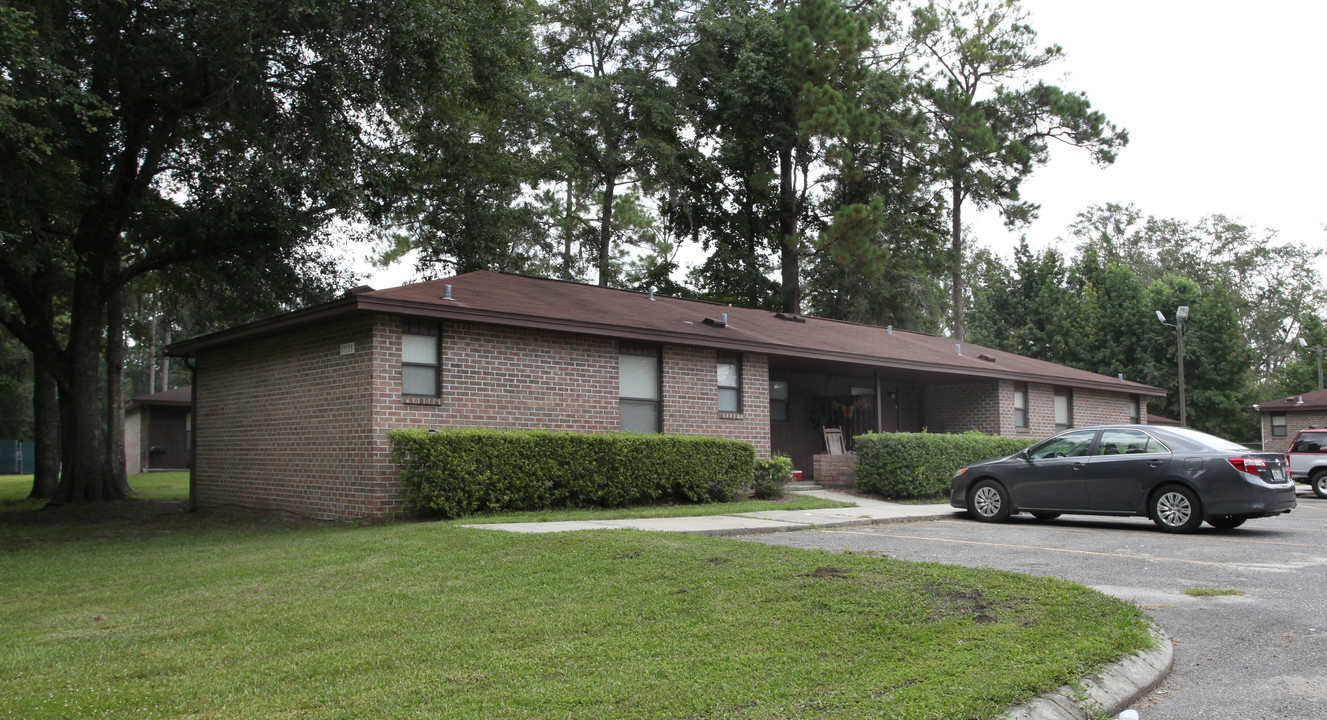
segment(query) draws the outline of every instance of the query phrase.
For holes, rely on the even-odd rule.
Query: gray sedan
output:
[[[1284,454],[1254,452],[1227,440],[1186,428],[1139,425],[1113,425],[1072,429],[1038,443],[1014,455],[967,466],[954,475],[950,505],[965,509],[977,520],[999,523],[1015,513],[1026,512],[1039,519],[1052,519],[1062,514],[1145,516],[1166,532],[1192,532],[1204,521],[1220,529],[1238,528],[1246,519],[1287,513],[1297,505]]]

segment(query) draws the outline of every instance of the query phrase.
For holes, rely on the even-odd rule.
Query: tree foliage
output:
[[[1254,353],[1253,372],[1259,381],[1270,379],[1290,356],[1298,326],[1327,307],[1327,289],[1315,267],[1325,253],[1324,248],[1279,240],[1275,231],[1264,231],[1223,215],[1211,215],[1194,222],[1145,215],[1134,206],[1108,205],[1092,206],[1080,214],[1070,230],[1085,253],[1089,248],[1108,261],[1128,264],[1146,286],[1168,274],[1186,277],[1207,288],[1222,283],[1229,289],[1237,315],[1241,320],[1241,333]]]
[[[939,4],[933,2],[914,10],[909,36],[917,51],[916,82],[933,126],[931,160],[946,190],[950,214],[952,318],[955,338],[962,341],[965,334],[963,264],[965,259],[962,217],[965,202],[979,208],[998,207],[1009,225],[1017,225],[1035,217],[1036,206],[1020,197],[1021,182],[1048,159],[1051,139],[1087,149],[1098,164],[1110,164],[1128,139],[1127,133],[1111,124],[1101,112],[1092,110],[1086,95],[1034,80],[1035,72],[1060,59],[1064,52],[1057,44],[1039,48],[1037,34],[1017,0],[954,0]]]
[[[124,494],[102,414],[99,367],[107,337],[117,346],[120,294],[133,279],[182,264],[290,268],[317,256],[333,220],[382,219],[398,204],[407,130],[427,122],[458,123],[437,113],[469,114],[479,100],[497,95],[479,87],[490,58],[476,28],[499,28],[509,3],[447,4],[401,1],[316,4],[271,0],[94,2],[90,0],[15,1],[0,8],[0,182],[8,189],[0,214],[0,322],[30,349],[59,385],[64,459],[58,501],[94,501]],[[58,330],[56,300],[67,304],[68,331]],[[115,406],[105,409],[111,422],[120,414]],[[112,381],[119,365],[109,356]]]

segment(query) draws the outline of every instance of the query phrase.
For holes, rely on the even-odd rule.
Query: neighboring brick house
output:
[[[187,386],[136,397],[126,405],[124,425],[126,472],[137,473],[159,470],[182,470],[188,468],[190,459],[191,403],[191,388]]]
[[[361,287],[337,301],[175,344],[170,353],[190,358],[195,373],[194,464],[191,498],[197,508],[228,506],[334,520],[385,515],[399,508],[397,471],[390,462],[387,430],[406,427],[538,428],[594,433],[623,430],[718,436],[749,441],[760,456],[784,451],[809,477],[815,455],[824,452],[822,427],[842,427],[846,441],[866,431],[982,432],[1039,438],[1071,425],[1137,421],[1157,388],[941,338],[912,332],[491,272],[478,272],[381,291]]]
[[[1304,429],[1327,427],[1327,390],[1320,390],[1258,403],[1247,409],[1260,413],[1263,449],[1269,452],[1288,452],[1290,443],[1299,431]]]

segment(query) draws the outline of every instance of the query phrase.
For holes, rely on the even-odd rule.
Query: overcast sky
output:
[[[1093,204],[1134,203],[1144,214],[1193,222],[1217,212],[1264,230],[1278,230],[1279,238],[1324,247],[1327,221],[1327,96],[1321,35],[1327,27],[1327,3],[1279,0],[1252,3],[1223,0],[1115,0],[1109,3],[1088,3],[1065,0],[1023,0],[1043,45],[1055,43],[1064,47],[1066,58],[1048,68],[1045,79],[1069,90],[1086,92],[1094,107],[1131,134],[1115,165],[1099,169],[1082,150],[1057,146],[1049,164],[1038,169],[1023,186],[1023,198],[1042,205],[1039,219],[1028,226],[1007,232],[994,212],[965,214],[974,231],[969,245],[992,247],[1008,258],[1021,235],[1038,251],[1056,243],[1079,212]],[[373,287],[391,287],[411,280],[414,268],[401,263],[368,279]]]
[[[974,222],[977,243],[1009,253],[1023,233],[1033,248],[1045,248],[1064,235],[1077,213],[1092,204],[1133,203],[1145,214],[1191,221],[1216,213],[1242,219],[1246,224],[1279,231],[1279,238],[1323,247],[1327,237],[1327,184],[1322,180],[1327,163],[1327,96],[1324,92],[1322,33],[1327,26],[1327,3],[1279,0],[1256,2],[1165,0],[1116,0],[1110,3],[1084,3],[1061,0],[1023,0],[1042,42],[1062,45],[1067,58],[1054,66],[1048,80],[1087,94],[1094,107],[1130,133],[1130,142],[1113,166],[1098,169],[1082,151],[1062,146],[1024,185],[1023,198],[1043,205],[1039,219],[1028,227],[1008,233],[994,216]]]

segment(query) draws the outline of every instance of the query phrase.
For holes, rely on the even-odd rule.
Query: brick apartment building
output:
[[[1261,420],[1263,449],[1269,452],[1288,452],[1290,443],[1299,431],[1310,428],[1327,427],[1327,389],[1262,402],[1247,409],[1259,412]]]
[[[626,430],[729,437],[752,443],[760,457],[783,451],[810,477],[819,457],[826,460],[823,428],[840,428],[850,449],[852,436],[870,431],[981,432],[1042,438],[1060,428],[1111,422],[1146,422],[1146,397],[1165,395],[1157,388],[920,333],[492,272],[476,272],[387,290],[356,289],[340,300],[175,344],[170,353],[188,358],[194,369],[192,502],[198,509],[224,506],[322,519],[378,517],[399,509],[397,473],[389,458],[388,430],[409,427],[537,428],[592,433]]]

